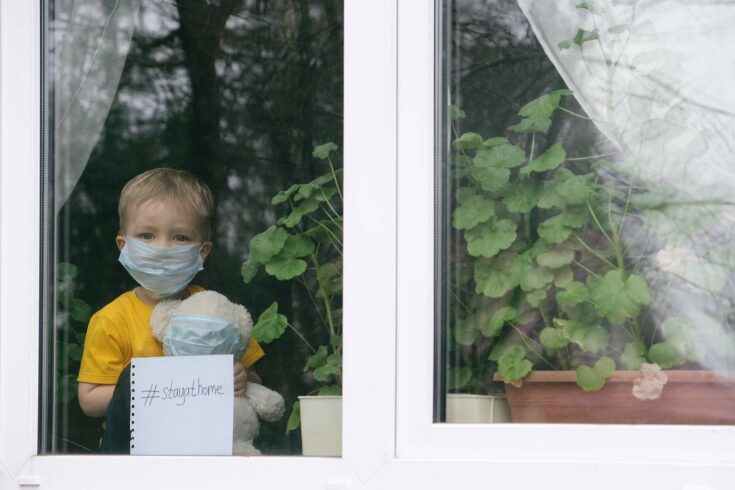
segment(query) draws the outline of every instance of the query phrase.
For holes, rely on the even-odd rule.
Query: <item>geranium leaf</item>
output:
[[[583,365],[579,366],[576,370],[576,383],[585,391],[597,391],[601,389],[607,380],[613,373],[615,369],[615,365],[614,360],[609,357],[603,357],[597,361],[594,367]]]
[[[512,272],[514,281],[521,286],[524,291],[530,291],[542,288],[553,281],[554,275],[549,269],[536,265],[527,252],[517,257],[513,265]]]
[[[634,318],[639,314],[641,306],[648,304],[650,300],[649,290],[646,281],[641,277],[632,273],[626,280],[618,269],[607,272],[599,283],[592,290],[591,296],[599,313],[609,319],[612,323],[617,325],[622,324],[625,320]]]
[[[544,288],[529,292],[526,296],[526,300],[529,305],[535,308],[541,307],[542,302],[546,299],[547,295],[548,288]]]
[[[505,186],[509,182],[510,176],[510,170],[505,168],[488,167],[486,168],[473,166],[470,171],[471,176],[479,183],[483,190],[490,192],[494,192],[499,190]]]
[[[512,245],[516,238],[516,225],[511,220],[503,219],[480,224],[473,229],[465,231],[465,236],[468,251],[472,256],[477,257],[481,256],[488,257],[492,257],[502,250],[506,249]]]
[[[538,255],[536,261],[541,266],[556,269],[569,264],[573,262],[574,258],[574,252],[569,249],[561,247],[556,247],[546,252]]]
[[[634,370],[640,369],[641,364],[646,361],[646,348],[643,342],[639,340],[626,343],[623,353],[620,357],[621,361],[627,369]]]
[[[518,383],[531,371],[532,367],[531,361],[525,358],[525,350],[521,345],[516,345],[505,349],[503,353],[498,360],[498,372],[507,382],[514,383]]]
[[[289,215],[279,220],[279,224],[282,224],[287,227],[291,228],[297,225],[305,215],[309,214],[319,209],[320,204],[317,199],[307,199],[293,209]]]
[[[316,352],[307,359],[306,365],[304,369],[306,371],[315,369],[326,364],[327,363],[328,351],[326,346],[319,346]]]
[[[551,116],[558,106],[562,96],[570,95],[571,91],[563,89],[551,92],[535,99],[522,107],[518,114],[524,118],[519,123],[508,128],[512,131],[523,133],[537,132],[546,133],[551,125]]]
[[[70,315],[73,319],[81,323],[87,323],[92,315],[93,312],[91,307],[84,301],[78,298],[75,298],[70,301],[69,305],[69,309]]]
[[[571,284],[567,285],[564,291],[557,292],[556,297],[560,307],[565,308],[575,306],[589,299],[589,292],[586,286],[580,282],[572,282]]]
[[[286,434],[291,431],[296,430],[300,425],[300,402],[296,401],[293,405],[292,410],[287,423]]]
[[[559,288],[566,288],[572,283],[574,279],[574,275],[572,271],[569,267],[565,267],[555,271],[554,274],[554,285]]]
[[[470,132],[462,134],[459,138],[455,139],[452,143],[453,148],[460,149],[475,149],[479,148],[482,143],[483,139],[479,134]]]
[[[265,269],[267,273],[279,280],[288,280],[299,276],[305,272],[308,264],[303,260],[287,256],[283,257],[279,256],[270,260],[265,266]]]
[[[319,159],[324,159],[328,158],[329,154],[334,151],[338,151],[338,147],[334,142],[329,142],[315,147],[312,153],[312,156]]]
[[[252,257],[242,264],[241,271],[241,275],[245,283],[250,283],[256,275],[258,271],[260,264],[252,260]]]
[[[454,338],[457,343],[463,345],[468,346],[473,344],[479,335],[479,331],[477,327],[477,320],[475,316],[471,316],[457,321],[454,329]]]
[[[517,285],[514,281],[511,273],[511,269],[514,258],[514,254],[502,254],[491,261],[477,261],[474,268],[474,279],[476,286],[476,292],[492,298],[497,298],[501,297]]]
[[[509,169],[521,166],[525,159],[525,152],[518,146],[510,144],[502,144],[495,146],[489,146],[483,145],[478,151],[473,160],[473,165],[482,168],[504,168]]]
[[[521,170],[521,174],[528,174],[534,172],[542,172],[555,169],[566,160],[566,153],[561,145],[557,144],[554,144],[538,157]]]
[[[273,257],[279,253],[289,236],[287,231],[274,225],[263,232],[255,236],[251,239],[249,247],[251,260],[260,263],[267,263]]]
[[[324,386],[318,390],[318,396],[338,396],[342,394],[341,386],[337,385],[327,385],[329,386]]]
[[[473,228],[479,224],[489,220],[495,214],[494,209],[494,202],[479,195],[474,195],[463,200],[453,213],[453,226],[457,229],[469,229]]]
[[[652,362],[660,365],[664,369],[674,368],[683,365],[687,360],[685,353],[681,351],[678,345],[672,342],[666,341],[654,344],[650,347],[648,355]]]
[[[289,235],[283,247],[279,253],[279,256],[300,258],[310,255],[315,249],[315,244],[309,237],[303,234],[299,234],[297,235]]]
[[[455,120],[462,119],[466,117],[466,115],[464,111],[458,107],[454,105],[453,105],[451,106],[450,107],[450,119],[454,121]]]
[[[556,244],[564,242],[571,234],[575,229],[579,229],[588,223],[587,215],[584,210],[576,210],[572,211],[568,210],[561,213],[541,223],[538,228],[538,232],[540,237],[549,243]]]
[[[560,327],[565,337],[576,344],[583,350],[587,352],[597,353],[605,348],[609,345],[609,334],[603,327],[596,325],[591,326],[577,320],[563,319],[555,319],[554,323]]]
[[[565,337],[562,331],[556,328],[546,327],[541,332],[539,339],[542,345],[547,348],[552,350],[556,350],[561,348],[565,346],[569,343],[569,339]]]
[[[595,40],[599,39],[599,35],[596,29],[591,31],[579,28],[572,41],[578,46],[582,47],[584,43]]]
[[[76,277],[78,273],[78,268],[74,264],[67,262],[61,262],[56,265],[57,280],[64,282],[72,279]]]
[[[275,302],[261,314],[252,330],[252,337],[259,342],[268,343],[281,337],[285,331],[288,325],[286,316],[278,313],[278,304]]]
[[[539,199],[541,186],[539,182],[532,180],[525,180],[517,184],[509,185],[504,193],[503,202],[509,211],[515,213],[526,213],[532,210],[537,204]]]
[[[279,192],[272,198],[271,203],[275,205],[285,202],[298,190],[299,186],[298,184],[295,184],[286,189]]]
[[[503,327],[508,321],[512,321],[517,315],[517,310],[512,307],[502,307],[493,313],[489,320],[480,325],[480,331],[483,336],[491,338],[495,337],[501,333]]]

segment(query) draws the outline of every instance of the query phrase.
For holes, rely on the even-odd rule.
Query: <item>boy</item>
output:
[[[145,172],[131,179],[122,190],[118,207],[120,226],[116,241],[120,254],[120,261],[140,286],[123,294],[93,315],[89,323],[78,380],[78,396],[81,409],[87,416],[100,417],[105,415],[120,375],[133,357],[163,356],[162,346],[152,335],[149,323],[153,308],[161,300],[170,298],[183,299],[201,290],[201,287],[189,284],[198,271],[203,270],[203,263],[213,246],[210,240],[210,220],[213,210],[213,198],[210,189],[187,172],[168,168],[157,168]],[[256,341],[251,340],[241,361],[235,363],[234,372],[235,397],[244,394],[248,377],[248,368],[265,354]],[[251,371],[249,377],[258,382],[257,375]]]

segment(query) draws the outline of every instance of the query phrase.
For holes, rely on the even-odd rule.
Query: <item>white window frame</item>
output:
[[[730,488],[735,480],[735,429],[728,427],[645,427],[509,425],[481,426],[432,424],[434,212],[434,5],[430,0],[345,0],[345,205],[344,376],[343,458],[268,457],[162,457],[37,455],[38,422],[40,193],[40,2],[29,0],[1,0],[0,9],[0,487],[4,489],[36,487],[67,489],[82,487],[119,489],[204,488],[229,485],[275,488],[355,489],[360,488],[599,488],[677,488],[695,490]]]

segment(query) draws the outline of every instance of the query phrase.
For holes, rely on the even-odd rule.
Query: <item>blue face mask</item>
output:
[[[241,357],[245,349],[241,343],[239,335],[233,323],[214,317],[202,315],[173,315],[171,319],[171,326],[164,337],[163,348],[165,355],[197,355],[234,354],[236,359]]]
[[[124,246],[120,254],[119,261],[136,281],[144,288],[159,297],[166,297],[182,291],[191,281],[198,272],[202,270],[204,260],[200,253],[202,247],[202,243],[170,247],[155,247],[130,237],[126,237]]]

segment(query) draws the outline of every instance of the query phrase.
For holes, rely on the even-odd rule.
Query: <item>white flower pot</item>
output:
[[[507,423],[511,421],[509,407],[504,395],[491,395],[455,394],[447,394],[446,403],[446,423]]]
[[[300,408],[302,443],[302,455],[307,456],[341,456],[342,438],[342,396],[299,396]]]

